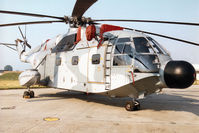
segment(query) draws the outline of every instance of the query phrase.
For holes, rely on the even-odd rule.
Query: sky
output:
[[[199,23],[199,0],[122,0],[118,1],[114,0],[98,0],[92,7],[88,9],[84,16],[93,18],[94,19],[109,19],[134,19],[153,20],[176,21],[192,22]],[[8,0],[0,0],[0,10],[9,10],[14,11],[34,13],[58,16],[63,17],[64,15],[69,16],[72,14],[72,11],[75,4],[76,0]],[[199,27],[193,26],[172,25],[164,24],[138,23],[105,22],[105,23],[142,30],[158,33],[199,43]],[[150,36],[153,38],[169,51],[173,59],[178,60],[184,60],[189,62],[193,64],[199,64],[199,46],[195,46],[187,44],[154,36]],[[40,44],[44,41],[48,39],[52,38],[60,34],[66,33],[69,28],[67,24],[61,23],[53,24],[27,25],[27,32],[26,32],[28,41],[32,46],[33,48]],[[4,66],[9,65],[13,66],[14,70],[24,70],[32,67],[28,64],[19,61],[18,55],[16,52],[3,46],[0,46],[0,70],[4,68]],[[9,43],[14,43],[17,38],[21,38],[19,31],[17,26],[12,26],[10,27],[0,27],[0,42]],[[16,22],[30,21],[47,20],[51,20],[51,19],[32,17],[12,15],[6,14],[0,14],[0,24]],[[25,26],[21,26],[23,32]]]

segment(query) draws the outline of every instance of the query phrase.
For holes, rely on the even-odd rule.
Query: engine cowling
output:
[[[39,72],[35,69],[30,69],[28,70],[27,70],[23,72],[19,75],[19,81],[21,86],[25,86],[30,87],[32,85],[38,84],[40,80],[40,76],[41,77]]]

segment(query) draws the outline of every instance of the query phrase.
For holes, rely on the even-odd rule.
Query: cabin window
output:
[[[100,54],[95,54],[93,55],[92,56],[92,64],[100,64]]]
[[[61,58],[59,57],[57,58],[56,59],[56,66],[62,65],[61,64]]]
[[[73,56],[72,59],[72,65],[78,65],[79,57],[77,56]]]

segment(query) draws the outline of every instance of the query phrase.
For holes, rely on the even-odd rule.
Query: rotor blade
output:
[[[26,38],[26,24],[25,26],[25,40]]]
[[[18,46],[16,44],[4,43],[0,43],[0,45],[4,45],[11,46]]]
[[[193,45],[199,46],[199,44],[194,42],[189,41],[181,39],[168,36],[155,33],[144,31],[130,28],[127,28],[123,27],[124,29],[129,30],[140,32],[153,35],[156,36],[157,36],[169,39],[181,42],[187,43]]]
[[[53,21],[39,21],[25,22],[12,23],[6,24],[0,24],[0,27],[13,26],[20,25],[33,24],[45,24],[50,23],[61,22],[65,22],[62,20],[55,20]]]
[[[77,0],[72,13],[72,17],[74,17],[81,18],[85,12],[86,12],[88,8],[94,4],[97,0]]]
[[[58,19],[64,20],[64,17],[60,17],[47,15],[40,14],[28,13],[22,12],[10,11],[0,10],[0,13],[8,14],[19,15],[27,16],[38,17],[44,17]]]
[[[9,46],[5,45],[7,47],[15,51],[17,51],[17,50]]]
[[[22,37],[24,40],[25,45],[29,47],[31,50],[31,47],[27,42],[26,38],[24,36],[20,27],[18,27]]]
[[[0,43],[0,45],[3,45],[15,51],[17,51],[17,50],[9,46],[16,46],[16,44],[10,44],[4,43]]]
[[[146,20],[132,20],[118,19],[97,19],[92,21],[95,21],[93,22],[104,21],[109,21],[124,22],[138,22],[151,23],[155,23],[170,24],[184,25],[199,26],[199,23],[193,23],[185,22],[181,22],[167,21],[160,21]]]

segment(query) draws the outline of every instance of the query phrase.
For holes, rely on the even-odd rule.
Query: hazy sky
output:
[[[98,0],[83,16],[94,18],[108,18],[135,19],[141,19],[173,21],[177,21],[194,22],[199,23],[199,0],[122,0],[118,1],[114,0]],[[0,0],[0,10],[7,10],[27,12],[58,16],[71,15],[76,0]],[[109,22],[109,24],[112,24],[129,27],[137,29],[149,31],[171,36],[199,43],[199,27],[193,26],[183,26],[175,25],[159,24],[137,23],[121,23],[117,22],[113,23]],[[184,60],[188,61],[194,64],[199,64],[199,46],[191,46],[191,45],[162,38],[154,36],[151,36],[155,39],[167,49],[170,53],[173,59]],[[29,43],[34,47],[38,45],[43,41],[49,38],[51,38],[59,34],[63,34],[67,32],[68,26],[69,25],[57,23],[59,24],[49,24],[31,25],[27,26],[27,38]],[[5,47],[0,46],[0,69],[3,69],[5,65],[12,65],[14,68],[14,70],[23,70],[31,66],[20,62],[17,53]],[[0,27],[0,42],[10,43],[14,43],[14,39],[21,38],[17,26],[10,27]],[[41,20],[50,20],[33,17],[20,16],[4,14],[0,14],[0,24],[7,23],[24,21]],[[20,27],[24,30],[24,25]]]

